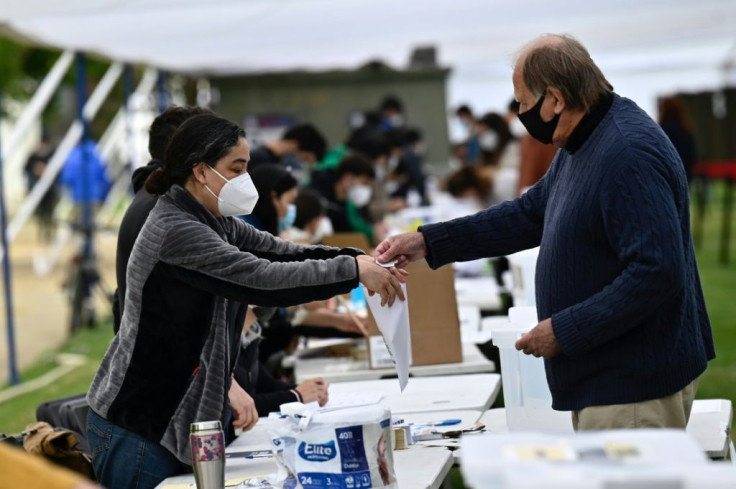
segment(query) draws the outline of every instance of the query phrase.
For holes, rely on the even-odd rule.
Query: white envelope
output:
[[[369,295],[366,290],[365,296],[367,303],[386,344],[397,372],[401,391],[403,391],[408,383],[409,366],[411,362],[411,341],[408,306],[408,299],[406,284],[402,284],[402,289],[406,300],[402,301],[397,298],[392,306],[381,306],[381,298],[379,294]]]

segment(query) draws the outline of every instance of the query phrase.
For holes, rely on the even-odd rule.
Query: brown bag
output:
[[[71,431],[64,429],[55,430],[52,426],[45,422],[39,422],[27,426],[23,446],[28,453],[42,456],[50,461],[79,473],[90,479],[95,480],[90,458],[77,448],[78,440],[75,434]]]

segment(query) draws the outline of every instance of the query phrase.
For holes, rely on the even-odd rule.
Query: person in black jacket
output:
[[[258,414],[262,417],[274,411],[278,411],[281,404],[298,401],[307,403],[316,401],[323,406],[329,401],[328,392],[329,384],[321,377],[312,378],[297,385],[286,383],[274,377],[267,369],[262,367],[259,356],[262,329],[259,323],[256,321],[245,325],[241,338],[241,350],[233,374],[235,381],[247,392],[253,397]]]
[[[131,182],[135,196],[131,204],[126,211],[120,225],[116,253],[116,274],[117,288],[113,298],[113,327],[115,334],[119,330],[126,289],[126,271],[128,262],[134,243],[150,212],[156,203],[157,197],[145,191],[140,191],[149,175],[159,168],[163,168],[165,151],[175,131],[184,121],[193,116],[211,112],[207,109],[196,107],[185,107],[171,106],[154,119],[149,130],[149,152],[152,160],[146,165],[135,170],[132,176]]]

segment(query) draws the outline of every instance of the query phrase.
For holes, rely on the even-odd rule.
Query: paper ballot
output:
[[[397,298],[391,306],[381,306],[381,298],[378,293],[371,296],[367,293],[365,294],[367,303],[386,344],[397,372],[401,391],[403,391],[408,383],[409,366],[411,362],[411,340],[409,320],[408,299],[406,284],[401,285],[406,300],[402,301]]]

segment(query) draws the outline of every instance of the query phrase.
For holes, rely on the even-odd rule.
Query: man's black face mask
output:
[[[525,127],[531,136],[545,144],[551,144],[553,135],[559,120],[560,114],[556,114],[552,120],[545,122],[541,117],[541,108],[544,101],[545,95],[543,94],[535,106],[525,112],[518,115],[519,119]]]

